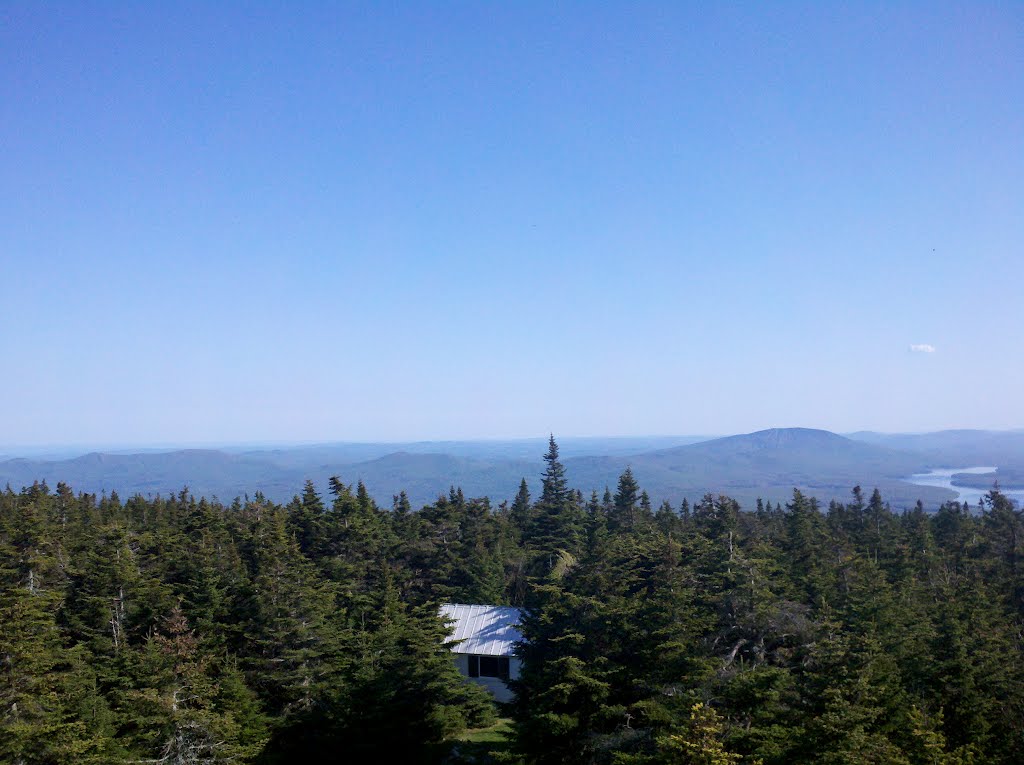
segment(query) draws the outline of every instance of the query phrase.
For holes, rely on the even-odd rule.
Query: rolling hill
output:
[[[641,485],[655,498],[678,502],[685,496],[692,501],[707,492],[728,494],[747,506],[760,497],[776,502],[786,502],[795,486],[825,502],[833,498],[845,501],[858,483],[867,491],[877,486],[894,507],[912,505],[918,498],[936,505],[954,496],[950,492],[907,484],[900,478],[926,468],[928,462],[918,455],[854,441],[827,431],[787,427],[728,437],[670,449],[654,451],[633,457],[628,462]],[[618,465],[625,467],[624,461],[605,458],[567,460],[567,468],[576,484],[594,487]]]
[[[997,465],[1004,468],[1013,467],[1024,471],[1024,430],[998,431],[968,430],[947,430],[922,434],[888,434],[869,432],[861,432],[849,434],[850,439],[888,448],[915,452],[925,457],[937,467],[957,467]]]
[[[1003,464],[1001,448],[1015,460],[1018,443],[1024,455],[1024,433],[949,432],[924,436],[889,436],[861,433],[848,438],[824,430],[782,428],[720,438],[680,437],[612,439],[566,439],[560,445],[570,484],[586,493],[613,488],[628,465],[656,504],[665,498],[677,506],[684,497],[693,502],[708,492],[729,494],[748,507],[759,497],[784,504],[795,487],[826,502],[832,498],[847,500],[854,485],[860,484],[866,492],[877,486],[895,508],[911,506],[919,497],[931,508],[954,496],[945,489],[912,485],[899,479],[935,466],[966,464],[985,456],[990,464]],[[521,478],[526,477],[534,494],[539,490],[544,438],[509,441],[422,442],[407,444],[324,444],[283,448],[215,450],[192,449],[128,454],[91,453],[69,459],[11,459],[0,461],[0,482],[18,488],[44,478],[52,487],[60,480],[80,491],[152,495],[174,493],[186,485],[196,494],[228,499],[260,491],[273,500],[284,502],[300,491],[307,477],[325,491],[328,477],[336,475],[348,484],[362,480],[379,503],[390,505],[392,496],[405,489],[415,507],[426,504],[453,486],[461,486],[467,496],[490,496],[495,503],[514,496]]]

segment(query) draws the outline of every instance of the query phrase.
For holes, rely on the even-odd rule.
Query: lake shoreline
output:
[[[976,467],[934,469],[925,473],[913,474],[902,480],[915,485],[948,489],[956,494],[955,501],[976,505],[992,490],[999,469],[995,466],[978,466]],[[1019,505],[1024,504],[1024,487],[1017,488],[1016,486],[1006,487],[1001,486],[999,491]],[[955,480],[962,476],[978,476],[976,485],[960,483]],[[991,476],[991,480],[982,484],[981,476],[987,477]]]

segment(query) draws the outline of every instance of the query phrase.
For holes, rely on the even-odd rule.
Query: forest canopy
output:
[[[325,496],[309,481],[289,503],[277,504],[258,494],[225,504],[183,491],[166,497],[95,495],[40,483],[0,494],[0,763],[269,763],[368,760],[386,753],[408,761],[459,760],[451,736],[493,721],[498,710],[481,689],[463,682],[451,660],[440,602],[513,604],[523,609],[522,676],[513,682],[512,749],[502,760],[529,763],[905,763],[909,765],[1017,763],[1024,748],[1024,525],[1021,511],[995,489],[979,511],[951,501],[935,512],[893,512],[876,489],[825,506],[796,490],[786,505],[761,502],[746,509],[724,494],[657,508],[628,469],[601,495],[583,496],[571,486],[552,437],[538,497],[524,480],[516,497],[496,505],[456,489],[415,510],[403,493],[381,508],[362,485],[334,477]]]

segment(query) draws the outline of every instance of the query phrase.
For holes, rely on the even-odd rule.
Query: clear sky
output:
[[[370,440],[745,432],[775,425],[898,431],[1024,425],[1024,7],[1022,3],[535,3],[195,3],[11,3],[0,8],[0,444],[147,443],[268,440]]]

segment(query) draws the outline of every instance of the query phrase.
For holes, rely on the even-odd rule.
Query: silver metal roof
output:
[[[489,605],[442,604],[440,609],[442,616],[453,621],[451,639],[463,641],[450,649],[456,653],[492,656],[513,656],[513,643],[522,640],[522,636],[517,627],[520,617],[520,609],[513,607]]]

